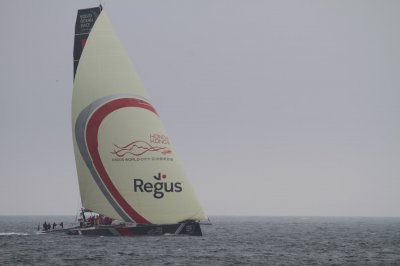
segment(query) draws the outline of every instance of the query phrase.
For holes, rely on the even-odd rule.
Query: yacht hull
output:
[[[68,230],[66,234],[73,235],[100,236],[138,236],[161,235],[169,234],[174,235],[181,235],[202,236],[202,233],[199,222],[183,222],[175,224],[147,225],[126,226],[116,225],[102,225],[86,228],[76,228]]]

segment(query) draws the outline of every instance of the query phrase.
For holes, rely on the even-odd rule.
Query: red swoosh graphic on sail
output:
[[[103,120],[111,113],[119,109],[129,107],[136,107],[146,109],[158,115],[155,109],[148,103],[142,100],[134,98],[119,98],[121,99],[112,100],[99,107],[91,116],[87,124],[85,137],[89,153],[92,159],[93,164],[99,175],[102,181],[115,200],[125,212],[129,216],[137,223],[142,224],[150,224],[150,222],[138,213],[122,196],[116,188],[109,176],[101,160],[98,148],[98,134],[99,128]]]
[[[171,153],[171,151],[167,147],[163,147],[153,146],[147,142],[143,141],[135,141],[123,147],[120,147],[114,144],[114,146],[117,148],[112,152],[111,153],[119,157],[123,157],[128,154],[130,154],[134,156],[139,156],[151,151],[152,152],[160,152],[165,155]]]

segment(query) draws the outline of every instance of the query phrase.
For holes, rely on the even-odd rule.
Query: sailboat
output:
[[[104,9],[99,7],[78,10],[75,29],[74,56],[74,84],[72,100],[72,121],[74,150],[82,205],[84,209],[120,222],[109,224],[100,224],[87,227],[83,226],[69,230],[68,234],[85,235],[116,235],[133,236],[138,235],[181,234],[201,236],[200,221],[207,218],[184,171],[180,161],[156,110],[152,104],[129,58],[115,32]]]

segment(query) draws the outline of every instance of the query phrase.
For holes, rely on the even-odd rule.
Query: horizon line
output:
[[[247,214],[249,215],[238,214],[234,215],[230,214],[212,214],[206,216],[209,217],[262,217],[291,217],[296,218],[294,217],[303,218],[335,218],[333,217],[342,218],[400,218],[400,215],[394,216],[395,215],[390,216],[386,215],[259,215]],[[54,216],[78,216],[78,212],[77,214],[0,214],[0,216]]]

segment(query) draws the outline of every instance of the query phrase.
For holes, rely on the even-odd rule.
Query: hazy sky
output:
[[[101,1],[134,64],[163,121],[207,214],[212,215],[315,215],[400,216],[400,1],[350,1],[172,0],[103,1]],[[72,144],[71,116],[73,35],[77,9],[97,6],[99,1],[41,1],[0,0],[0,129],[0,214],[75,214],[81,205]]]

